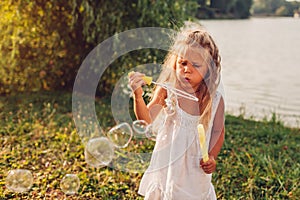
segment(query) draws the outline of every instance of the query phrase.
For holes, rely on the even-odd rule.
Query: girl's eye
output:
[[[186,66],[187,64],[187,62],[185,61],[180,60],[179,63],[181,65]]]
[[[200,65],[195,63],[191,64],[196,68],[200,68],[202,66]]]

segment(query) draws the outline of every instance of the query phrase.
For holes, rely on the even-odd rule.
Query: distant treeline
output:
[[[295,1],[275,0],[254,0],[254,2],[252,8],[252,15],[274,16],[294,16],[295,13],[300,13],[300,2]]]
[[[295,1],[277,0],[198,0],[199,7],[196,17],[202,19],[212,19],[229,18],[233,18],[241,19],[248,18],[251,16],[258,16],[256,15],[265,16],[292,16],[296,13],[300,13],[300,2]]]
[[[250,15],[250,11],[252,4],[253,0],[198,0],[199,8],[197,14],[197,18],[204,19],[225,18],[248,18]]]

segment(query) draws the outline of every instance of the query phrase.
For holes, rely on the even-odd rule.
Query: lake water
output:
[[[239,115],[240,114],[257,119],[265,118],[269,119],[273,112],[286,125],[296,127],[300,127],[300,29],[300,19],[290,18],[253,18],[245,20],[202,20],[200,21],[213,36],[219,48],[222,59],[222,74],[226,95],[226,107],[227,113]]]

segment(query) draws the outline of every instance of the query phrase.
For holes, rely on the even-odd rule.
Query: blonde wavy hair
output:
[[[200,123],[202,123],[207,130],[211,116],[212,99],[215,94],[220,81],[221,62],[221,58],[219,54],[219,50],[210,34],[200,25],[196,23],[189,23],[180,29],[174,37],[173,42],[165,59],[162,66],[162,71],[158,80],[160,82],[168,82],[175,85],[176,80],[176,73],[174,69],[176,69],[176,62],[177,58],[180,54],[185,52],[190,47],[198,49],[205,61],[208,67],[208,71],[203,80],[199,86],[198,90],[203,93],[202,97],[199,101],[201,105],[200,110]]]

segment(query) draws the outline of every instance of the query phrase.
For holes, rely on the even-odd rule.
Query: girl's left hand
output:
[[[203,159],[201,159],[200,164],[200,166],[206,174],[210,174],[214,172],[216,169],[216,162],[213,156],[209,156],[209,160],[205,162],[204,163]]]

